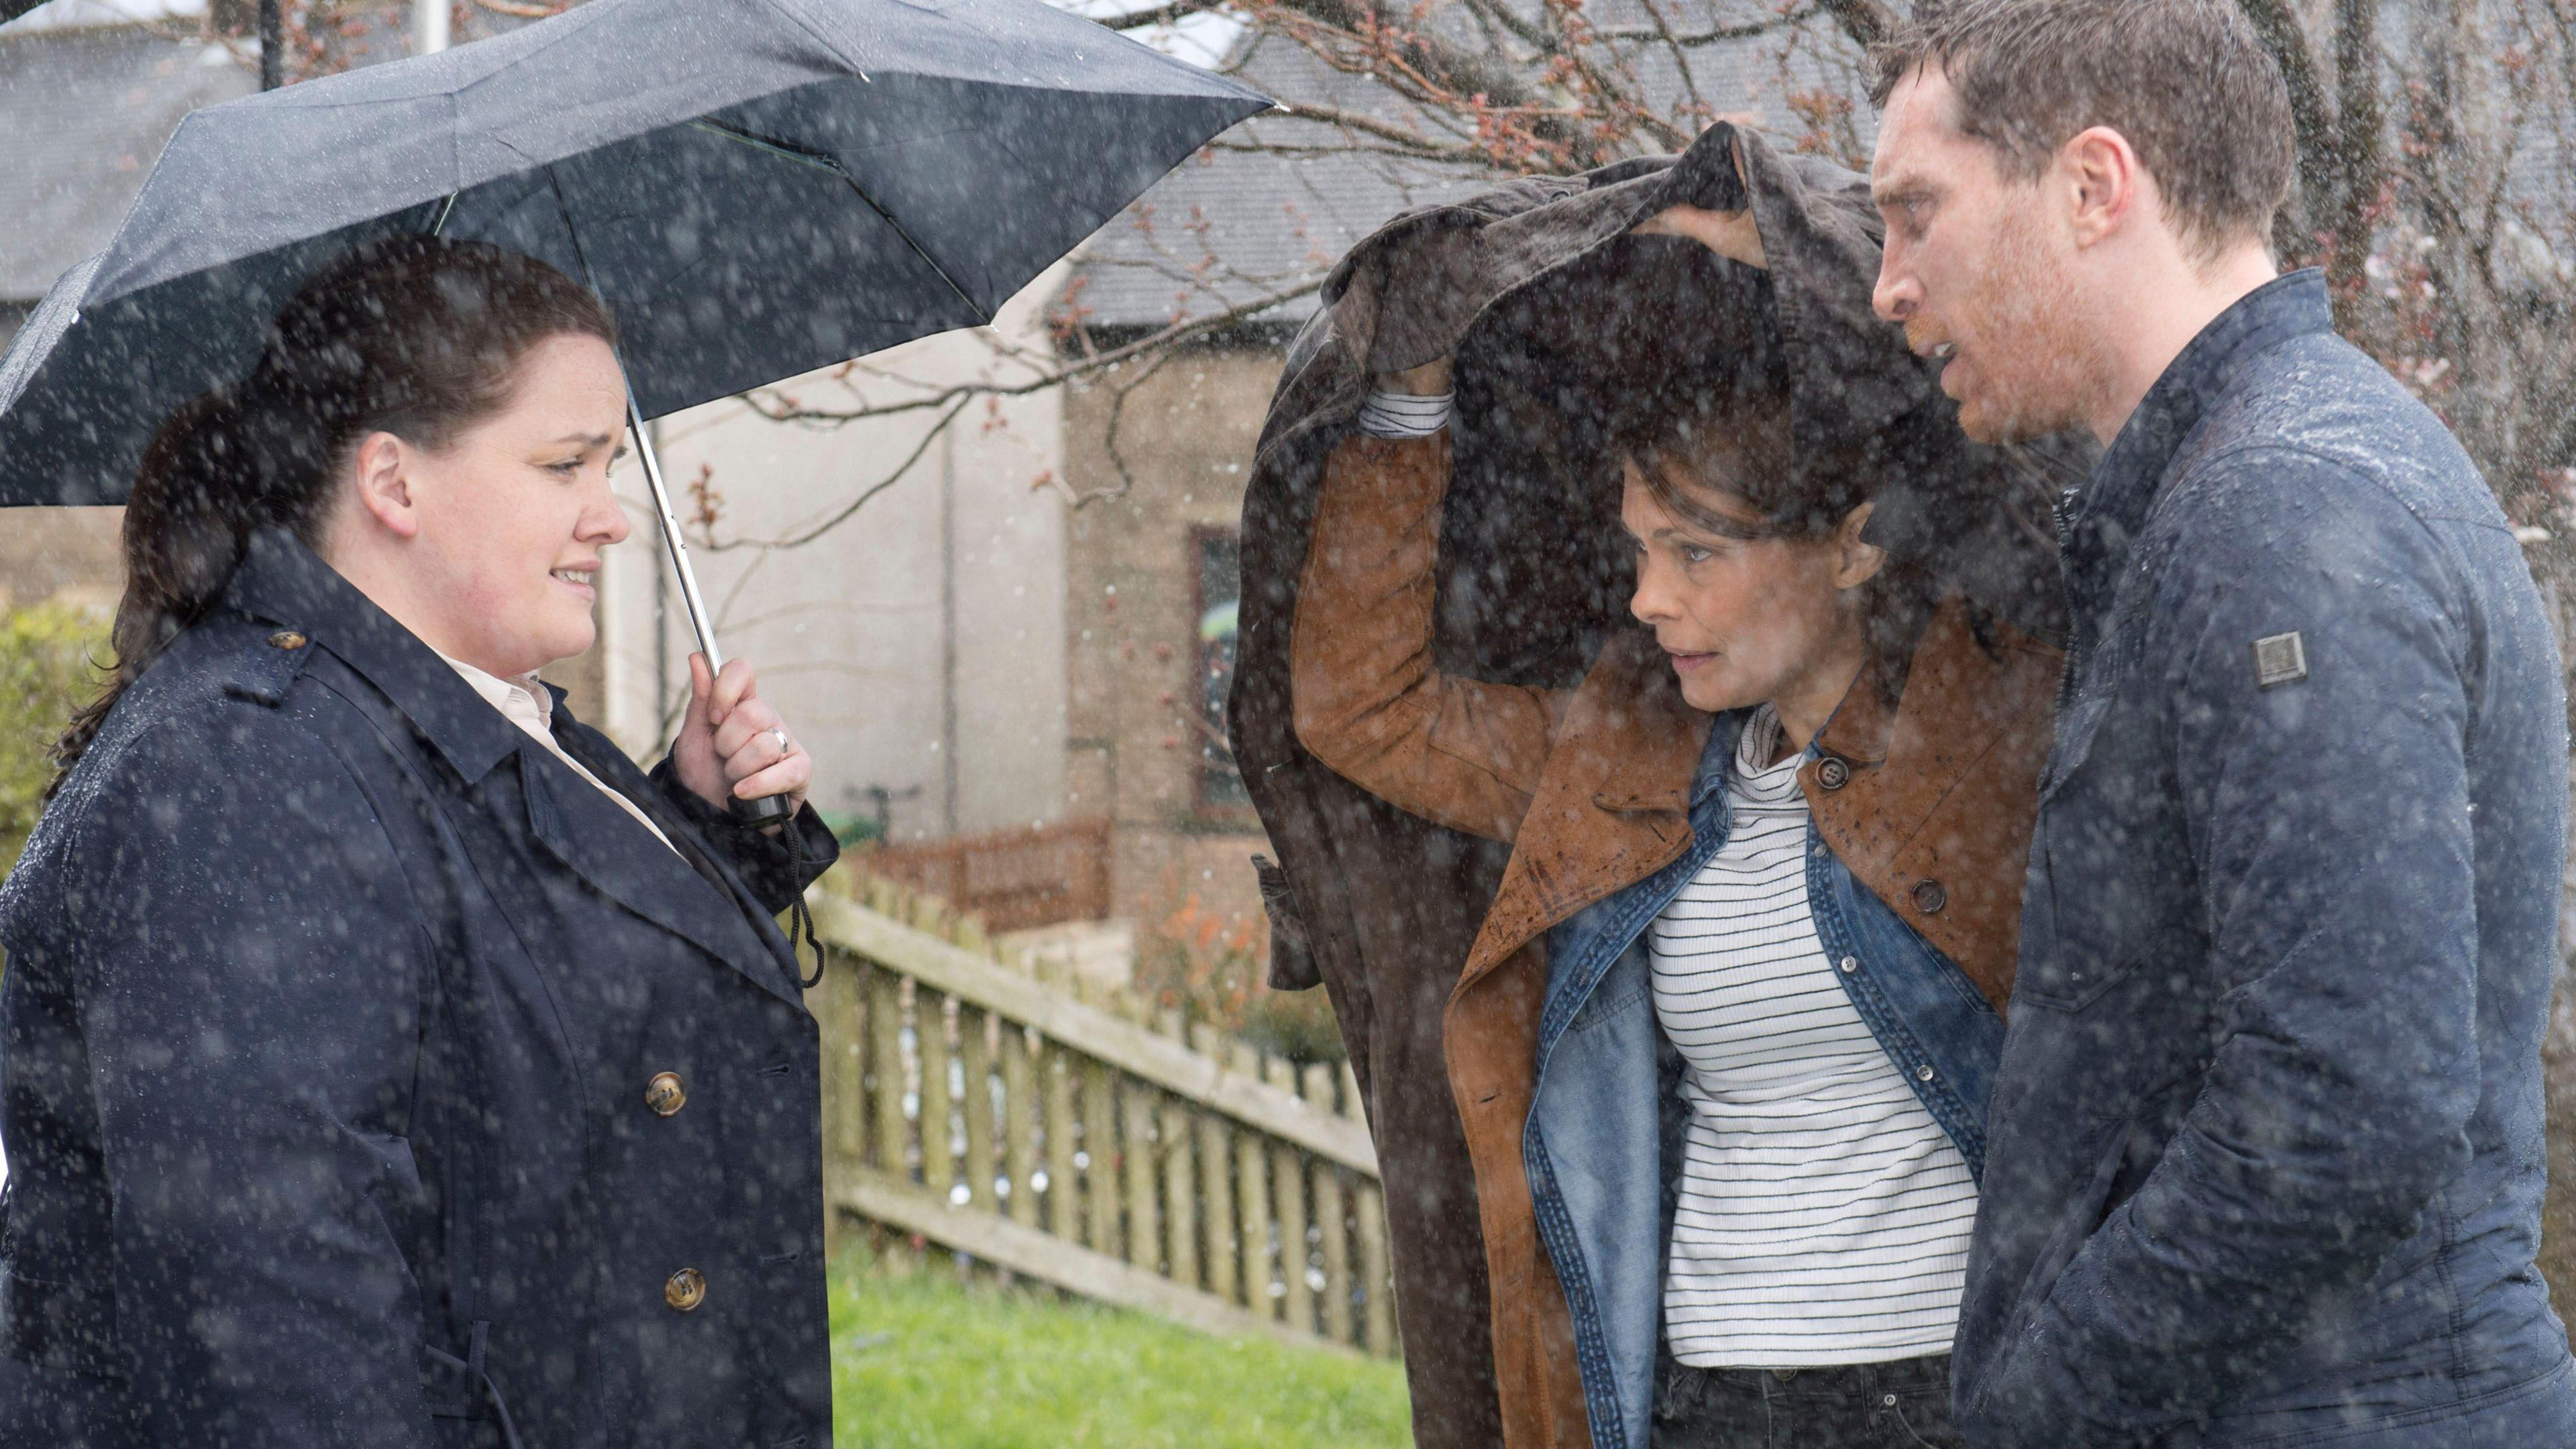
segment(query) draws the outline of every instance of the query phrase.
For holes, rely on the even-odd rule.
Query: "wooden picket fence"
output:
[[[979,918],[989,931],[1000,932],[1105,917],[1111,910],[1109,866],[1112,828],[1106,817],[1016,828],[909,844],[878,845],[855,859],[865,874],[890,880]]]
[[[1005,960],[978,922],[882,877],[853,881],[837,873],[812,894],[819,931],[834,957],[809,1001],[823,1027],[826,1188],[836,1242],[856,1224],[875,1224],[1090,1299],[1147,1310],[1216,1333],[1259,1334],[1389,1358],[1398,1355],[1383,1197],[1374,1153],[1348,1068],[1294,1067],[1240,1041],[1076,979],[1058,964]]]

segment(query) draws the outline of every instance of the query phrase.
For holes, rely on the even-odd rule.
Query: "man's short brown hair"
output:
[[[2281,71],[2233,0],[1922,0],[1914,17],[1872,50],[1872,100],[1882,106],[1899,83],[1915,71],[1936,66],[1957,95],[1957,125],[2001,154],[2005,173],[2026,181],[2037,177],[2067,140],[2091,126],[2108,126],[2126,138],[2162,192],[2167,219],[2204,261],[2239,239],[2265,239],[2294,177],[2293,114]]]

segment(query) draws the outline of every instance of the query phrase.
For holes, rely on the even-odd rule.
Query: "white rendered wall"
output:
[[[1055,820],[1063,812],[1065,751],[1064,507],[1061,478],[1059,407],[1053,390],[990,405],[978,398],[899,480],[818,541],[793,548],[692,549],[725,654],[748,660],[817,763],[816,801],[828,812],[869,813],[868,787],[889,790],[899,840]],[[719,541],[789,538],[812,529],[895,471],[931,431],[937,409],[829,428],[771,421],[730,399],[671,416],[657,423],[665,475],[687,512],[686,486],[708,465],[720,502]],[[639,758],[658,758],[670,702],[685,690],[689,631],[676,586],[664,583],[658,645],[656,583],[668,576],[640,472],[629,465],[617,477],[637,531],[609,554],[602,608],[609,732]],[[1027,370],[996,353],[994,339],[1043,346],[1042,306],[1062,284],[1060,267],[1043,276],[1005,308],[994,329],[946,334],[868,358],[858,382],[878,404],[982,375],[1009,382]],[[849,388],[820,373],[779,389],[808,407],[847,406]]]

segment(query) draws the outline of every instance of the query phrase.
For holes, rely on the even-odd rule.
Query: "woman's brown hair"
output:
[[[310,278],[276,314],[251,372],[186,404],[165,421],[147,448],[127,503],[121,538],[126,581],[112,628],[113,669],[100,694],[76,716],[54,748],[58,788],[117,702],[177,636],[202,618],[222,596],[255,529],[281,527],[317,547],[337,493],[331,486],[350,449],[379,430],[435,450],[506,405],[520,359],[547,337],[574,333],[614,342],[614,324],[597,296],[541,261],[478,243],[409,235],[362,245]]]
[[[1606,442],[1620,462],[1630,465],[1658,506],[1683,525],[1708,536],[1744,540],[1816,541],[1826,538],[1893,479],[1859,439],[1836,455],[1800,461],[1793,436],[1790,371],[1771,283],[1765,274],[1730,262],[1696,260],[1687,299],[1647,335],[1631,337],[1631,355],[1650,365],[1623,369],[1617,390],[1604,400]],[[1910,650],[1941,591],[1938,579],[1921,561],[1891,556],[1865,590],[1863,624],[1874,655],[1894,660]],[[1716,505],[1722,500],[1751,515],[1748,519]]]
[[[1662,303],[1624,317],[1617,348],[1623,358],[1603,403],[1608,446],[1620,462],[1633,464],[1659,504],[1682,522],[1715,536],[1742,539],[1819,537],[1831,532],[1872,490],[1857,470],[1798,468],[1793,441],[1790,372],[1771,281],[1766,273],[1707,255],[1697,244],[1673,241],[1656,248],[1637,285]],[[1753,515],[1751,522],[1712,508],[1704,494],[1722,494]]]

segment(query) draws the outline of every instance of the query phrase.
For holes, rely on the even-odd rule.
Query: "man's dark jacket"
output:
[[[503,1445],[825,1449],[831,1429],[819,1160],[818,1038],[773,916],[802,884],[780,843],[741,831],[661,769],[650,778],[558,708],[556,737],[595,774],[655,815],[686,861],[506,719],[419,641],[283,532],[259,533],[223,605],[175,642],[120,702],[52,805],[0,897],[0,1115],[10,1170],[0,1269],[0,1445],[10,1449],[400,1449]],[[798,820],[815,862],[834,852],[810,810]]]
[[[2534,1263],[2544,1179],[2541,1044],[2556,954],[2569,758],[2559,652],[2513,532],[2470,460],[2433,415],[2332,330],[2324,282],[2309,271],[2272,282],[2217,319],[2173,362],[2060,517],[2073,646],[2033,847],[2021,945],[1954,1370],[1962,1426],[1979,1449],[2253,1445],[2383,1449],[2529,1449],[2576,1444],[2576,1368]]]

